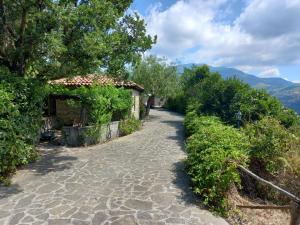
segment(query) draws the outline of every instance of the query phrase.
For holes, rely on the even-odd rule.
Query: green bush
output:
[[[2,180],[16,170],[17,166],[26,164],[32,161],[37,157],[37,153],[35,147],[39,139],[39,132],[41,125],[42,107],[44,94],[43,89],[43,84],[35,80],[31,79],[18,78],[12,75],[8,76],[1,75],[0,78],[0,179]]]
[[[189,126],[193,126],[197,127],[187,140],[187,151],[188,155],[187,162],[187,170],[192,179],[195,193],[199,194],[203,199],[205,205],[224,215],[228,208],[226,194],[232,184],[240,184],[240,178],[237,169],[237,164],[245,165],[248,159],[247,154],[247,150],[249,146],[248,140],[246,136],[238,130],[232,127],[224,125],[216,117],[203,116],[195,118],[193,117],[192,121],[184,121]]]
[[[195,110],[189,110],[186,115],[184,119],[184,124],[186,137],[188,137],[196,132],[199,128],[197,127],[198,121],[199,116]]]
[[[277,119],[283,125],[287,128],[294,125],[298,123],[299,118],[296,112],[290,109],[286,109],[278,99],[270,95],[264,90],[258,90],[251,88],[247,89],[249,90],[244,90],[235,94],[234,98],[232,99],[232,103],[230,106],[230,114],[234,116],[235,111],[236,112],[240,110],[242,112],[243,118],[244,123],[252,123],[258,121],[266,116],[271,116]],[[235,121],[233,116],[231,121]]]
[[[197,102],[198,106],[196,110],[198,114],[212,115],[220,117],[223,121],[232,125],[236,125],[236,113],[241,110],[242,116],[242,124],[251,123],[259,120],[265,116],[272,116],[278,120],[287,128],[299,123],[299,117],[295,111],[285,108],[279,100],[269,94],[264,90],[259,90],[252,88],[247,84],[235,78],[224,79],[217,73],[210,72],[208,66],[203,66],[185,70],[185,71],[181,78],[182,93],[180,93],[179,98],[174,96],[167,105],[170,109],[175,110],[184,106],[187,109],[186,105],[190,105],[190,102]]]
[[[195,133],[204,126],[210,126],[213,124],[221,122],[219,121],[221,120],[217,117],[213,116],[207,116],[205,120],[204,121],[202,116],[201,118],[197,113],[196,110],[188,110],[188,111],[184,119],[184,124],[186,137],[188,137],[193,134]]]
[[[140,129],[141,125],[141,121],[133,117],[130,117],[130,118],[120,121],[120,134],[123,136],[133,133],[135,131]]]
[[[295,152],[300,151],[300,147],[295,143],[299,143],[298,138],[282,125],[279,121],[274,118],[270,117],[265,117],[256,123],[246,125],[244,130],[246,135],[248,136],[251,144],[250,154],[252,161],[258,161],[261,167],[267,170],[270,174],[275,175],[282,171],[292,167],[287,160],[287,155],[291,152]]]
[[[295,111],[285,108],[278,99],[270,95],[264,90],[255,89],[235,78],[223,80],[220,75],[210,72],[207,65],[199,68],[195,67],[185,71],[181,78],[187,111],[184,122],[187,140],[188,161],[187,159],[188,171],[194,183],[195,191],[203,197],[205,204],[222,213],[226,213],[226,192],[231,185],[239,181],[239,175],[236,169],[236,163],[243,164],[248,164],[253,172],[286,188],[293,193],[298,193],[299,189],[300,163],[300,140],[299,117]],[[245,182],[245,188],[252,194],[284,203],[279,197],[274,195],[274,191],[253,182],[250,184]],[[242,114],[242,129],[238,130],[227,125],[237,125],[236,114],[239,110]]]
[[[164,106],[164,108],[168,109],[169,110],[183,114],[185,113],[187,104],[186,101],[186,96],[185,96],[182,94],[176,94],[178,95],[168,98]]]
[[[117,88],[110,85],[104,86],[96,85],[96,84],[90,87],[81,87],[73,89],[67,88],[63,86],[57,85],[51,85],[48,92],[51,94],[74,96],[79,97],[79,103],[82,109],[86,108],[88,113],[87,120],[85,125],[95,125],[99,126],[107,123],[113,120],[119,120],[123,119],[129,115],[131,111],[132,105],[132,100],[131,91],[123,88]]]
[[[255,123],[247,124],[243,130],[248,137],[251,145],[249,152],[250,161],[249,164],[250,170],[262,177],[282,187],[295,195],[299,195],[300,191],[299,189],[300,167],[300,138],[297,134],[299,131],[299,127],[295,126],[288,129],[284,126],[276,119],[268,116],[263,118]],[[270,188],[269,186],[263,185],[259,182],[254,181],[249,183],[245,183],[245,190],[249,192],[250,191],[253,196],[257,196],[280,204],[288,204],[289,200],[279,193]]]

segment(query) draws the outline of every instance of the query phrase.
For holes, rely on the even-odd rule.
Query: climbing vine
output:
[[[111,85],[104,86],[94,85],[90,87],[86,87],[84,86],[76,88],[68,88],[61,85],[51,85],[48,89],[49,94],[60,95],[65,95],[79,98],[78,102],[82,109],[86,109],[87,113],[87,120],[85,125],[102,125],[107,123],[113,120],[119,120],[129,116],[131,111],[132,103],[131,91],[123,88],[117,88]],[[71,100],[67,103],[71,104],[75,104],[77,103]]]

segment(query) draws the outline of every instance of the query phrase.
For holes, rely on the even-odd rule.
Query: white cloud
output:
[[[267,68],[260,73],[259,76],[264,77],[279,77],[280,75],[279,69],[275,67],[269,67],[271,68]]]
[[[158,36],[158,42],[154,49],[157,51],[163,53],[174,58],[178,57],[188,49],[197,47],[205,42],[210,40],[214,37],[215,29],[211,24],[218,6],[225,2],[224,0],[212,0],[208,1],[204,0],[196,0],[184,1],[182,0],[177,2],[165,11],[159,11],[159,7],[154,7],[146,20],[148,25],[148,30],[152,35],[157,34]]]
[[[299,34],[300,32],[299,25],[300,27],[300,19],[299,15],[300,9],[300,1],[292,0],[263,0],[265,1],[257,0],[253,0],[250,4],[240,16],[236,21],[236,24],[240,26],[244,31],[253,35],[259,38],[272,38],[280,36],[285,36],[289,34]]]
[[[300,64],[300,0],[252,0],[241,14],[236,19],[233,23],[229,24],[216,20],[221,11],[221,7],[228,3],[230,0],[180,0],[166,10],[161,11],[159,7],[154,7],[146,18],[149,34],[158,34],[158,41],[152,52],[159,55],[163,55],[173,60],[179,59],[184,62],[207,63],[214,65],[222,65],[233,66],[241,68],[252,68],[256,67],[263,68],[279,65]]]

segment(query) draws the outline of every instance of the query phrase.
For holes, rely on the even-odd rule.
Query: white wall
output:
[[[132,113],[135,118],[139,119],[140,110],[139,108],[140,96],[140,92],[135,90],[132,90],[133,105],[132,109]]]

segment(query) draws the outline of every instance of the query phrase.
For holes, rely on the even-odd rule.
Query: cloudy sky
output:
[[[216,66],[223,66],[234,67],[250,73],[265,77],[281,77],[292,81],[296,81],[300,82],[300,0],[176,0],[135,0],[130,9],[136,11],[143,16],[147,24],[148,32],[153,35],[158,35],[158,42],[150,53],[166,57],[174,62],[189,63],[205,63]]]

